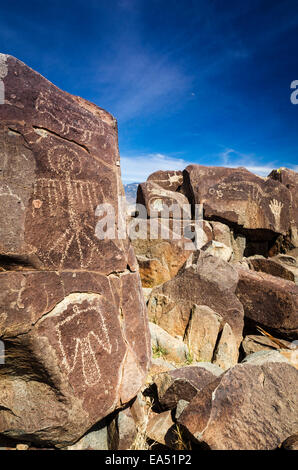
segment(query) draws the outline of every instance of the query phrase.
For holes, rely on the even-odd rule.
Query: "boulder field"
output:
[[[124,191],[121,180],[117,125],[113,116],[96,105],[61,90],[17,59],[0,53],[0,77],[4,86],[4,104],[0,104],[0,449],[131,450],[248,450],[297,449],[298,379],[298,190],[297,172],[284,168],[274,170],[264,179],[244,169],[190,165],[183,171],[156,171],[138,186],[135,210],[131,211],[123,203]],[[114,227],[104,218],[111,212],[114,217]]]

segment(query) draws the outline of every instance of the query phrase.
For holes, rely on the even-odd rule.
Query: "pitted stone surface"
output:
[[[124,195],[120,176],[116,121],[109,113],[82,99],[63,92],[21,62],[9,56],[0,56],[0,73],[5,85],[6,103],[0,106],[0,288],[0,339],[5,343],[5,363],[0,370],[0,433],[21,440],[64,447],[75,442],[95,424],[117,408],[134,398],[144,383],[151,356],[150,336],[141,284],[135,256],[128,240],[102,240],[97,237],[98,204],[111,203],[119,224],[125,219],[117,197]]]

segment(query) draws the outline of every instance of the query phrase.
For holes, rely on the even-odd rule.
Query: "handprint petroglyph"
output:
[[[276,225],[278,230],[280,227],[281,211],[283,207],[283,204],[275,199],[274,199],[270,201],[269,206],[270,209],[274,216]]]

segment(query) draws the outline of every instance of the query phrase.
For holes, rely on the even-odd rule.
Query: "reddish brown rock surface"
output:
[[[297,189],[298,185],[298,173],[292,170],[285,168],[281,168],[278,170],[274,170],[270,173],[269,178],[279,181],[289,190],[291,197],[291,201],[290,205],[288,209],[290,213],[291,240],[295,247],[298,247],[298,193]]]
[[[288,363],[264,361],[262,365],[240,364],[235,366],[198,393],[178,418],[178,422],[185,427],[195,440],[214,450],[274,450],[289,436],[295,433],[297,429],[297,416],[298,410],[297,389],[298,371]]]
[[[168,212],[164,209],[173,205],[177,205],[177,211],[169,214],[171,218],[179,218],[183,216],[187,219],[191,218],[189,203],[188,199],[178,191],[182,185],[183,181],[183,175],[181,171],[157,171],[149,176],[146,183],[141,183],[138,188],[137,195],[137,203],[145,206],[149,217],[157,217],[159,211],[162,218],[169,218]]]
[[[235,292],[238,281],[238,273],[232,266],[219,258],[197,252],[190,256],[190,258],[175,278],[152,290],[148,303],[148,312],[150,320],[155,322],[173,336],[178,335],[184,337],[191,318],[191,312],[194,305],[205,305],[221,316],[223,320],[223,324],[228,323],[232,329],[238,348],[242,339],[243,319],[244,314],[242,305],[236,297]],[[202,323],[202,331],[205,327]]]
[[[298,338],[298,318],[297,314],[298,308],[298,286],[290,281],[275,277],[265,273],[252,271],[240,268],[238,268],[239,278],[236,294],[244,308],[246,322],[250,325],[257,325],[272,333],[279,338],[294,340]]]
[[[247,260],[251,269],[257,271],[264,272],[273,276],[278,277],[298,283],[298,265],[295,258],[288,256],[284,255],[280,255],[273,258],[267,259],[263,257],[252,257]]]
[[[150,233],[149,221],[147,225],[147,235],[146,239],[133,239],[132,243],[138,263],[143,287],[153,287],[161,284],[173,278],[181,267],[191,254],[189,249],[190,240],[183,238],[177,239],[170,227],[168,230],[168,238],[163,238],[161,230],[163,224],[159,223],[157,226],[158,230],[153,236]]]
[[[9,56],[0,55],[1,67],[5,67],[5,104],[0,106],[0,213],[8,213],[0,228],[0,299],[2,308],[0,316],[0,336],[6,346],[5,365],[0,368],[0,432],[12,437],[64,446],[73,443],[97,422],[116,408],[134,397],[144,382],[149,365],[151,351],[149,330],[136,260],[128,240],[100,240],[96,235],[97,216],[96,209],[100,203],[111,203],[119,219],[125,219],[117,200],[123,193],[120,175],[116,121],[109,113],[82,99],[63,92],[21,62]]]
[[[205,217],[216,220],[218,218],[222,221],[237,225],[246,229],[263,229],[278,233],[285,234],[289,231],[290,225],[289,207],[291,200],[289,190],[282,184],[271,179],[265,179],[255,175],[244,168],[207,167],[199,165],[190,165],[184,171],[184,192],[193,204],[203,204]]]
[[[179,400],[191,401],[194,396],[201,390],[216,379],[216,375],[206,368],[197,366],[187,366],[171,371],[166,372],[158,375],[154,378],[154,382],[157,388],[158,398],[159,402],[164,409],[172,409],[176,407]]]

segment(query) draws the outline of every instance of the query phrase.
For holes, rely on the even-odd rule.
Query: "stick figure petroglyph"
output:
[[[82,215],[79,211],[80,206],[84,208],[86,212],[93,214],[98,203],[99,193],[104,201],[104,196],[99,185],[94,182],[86,181],[78,178],[82,170],[81,161],[76,151],[61,145],[52,148],[48,153],[48,160],[51,171],[57,174],[57,178],[38,178],[34,187],[34,194],[32,204],[32,217],[43,215],[48,210],[51,216],[56,215],[58,206],[59,211],[63,211],[68,223],[67,229],[53,242],[48,247],[46,258],[51,261],[53,256],[59,254],[60,258],[60,268],[62,268],[67,257],[72,244],[75,244],[78,252],[81,268],[87,268],[90,264],[95,253],[102,256],[95,241],[90,238],[90,230],[93,234],[94,228],[90,224],[82,219]],[[91,250],[87,258],[83,252],[83,247],[85,243]],[[64,208],[60,202],[65,199]]]
[[[280,222],[281,212],[283,205],[283,204],[275,199],[274,199],[270,201],[269,206],[270,209],[274,216],[276,225],[278,230],[280,227]]]
[[[56,329],[59,345],[63,358],[62,362],[68,374],[74,372],[81,362],[84,381],[87,386],[92,386],[97,384],[101,378],[101,372],[97,355],[104,352],[110,355],[112,351],[112,346],[110,342],[108,331],[100,306],[99,299],[97,299],[85,306],[79,303],[71,305],[72,314],[68,315],[56,325]],[[88,294],[81,294],[86,300],[88,299]],[[61,313],[66,312],[67,308]]]

